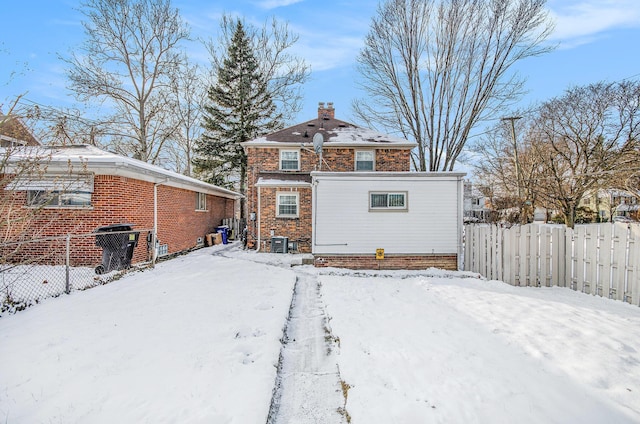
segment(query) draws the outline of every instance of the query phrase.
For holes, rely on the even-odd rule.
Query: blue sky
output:
[[[288,22],[292,31],[301,36],[295,51],[312,66],[311,80],[304,87],[305,103],[297,122],[313,118],[319,101],[333,101],[340,119],[350,120],[351,99],[363,97],[356,85],[355,59],[377,8],[377,2],[361,0],[256,0],[252,1],[172,0],[190,26],[194,37],[210,38],[217,36],[218,20],[222,13],[242,16],[249,22],[260,25],[271,15]],[[629,78],[640,78],[640,0],[548,0],[548,7],[556,22],[556,29],[549,42],[560,44],[556,51],[541,57],[529,59],[519,65],[518,71],[528,79],[525,88],[529,91],[520,104],[524,106],[559,95],[568,87],[605,80],[614,81]],[[66,56],[83,38],[78,1],[68,0],[7,1],[2,7],[3,34],[0,40],[0,104],[6,104],[18,94],[27,92],[25,98],[49,106],[71,106],[75,102],[65,86],[64,65],[58,58],[58,54]],[[206,61],[205,51],[194,43],[190,50],[193,57]]]

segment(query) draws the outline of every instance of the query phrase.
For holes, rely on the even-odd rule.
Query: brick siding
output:
[[[119,176],[97,175],[94,179],[94,191],[92,195],[92,207],[84,209],[46,208],[39,210],[34,218],[24,221],[33,229],[28,232],[36,238],[49,237],[71,234],[87,234],[103,226],[122,223],[134,224],[134,230],[152,229],[154,205],[153,194],[153,183]],[[222,219],[234,216],[234,200],[207,195],[207,211],[195,211],[196,195],[193,191],[160,185],[157,189],[158,193],[158,238],[161,244],[168,244],[168,253],[175,253],[196,247],[198,237],[203,237],[222,224]],[[95,246],[95,237],[73,238],[72,262],[76,265],[94,265],[96,257],[100,257],[102,248]],[[3,190],[3,196],[14,196],[13,205],[25,214],[34,211],[26,207],[26,192],[12,192]],[[134,261],[143,259],[147,256],[146,241],[142,237],[135,251]],[[47,251],[47,243],[29,245],[24,253],[33,255]],[[16,234],[23,232],[25,228],[16,228]]]
[[[369,255],[314,255],[314,265],[317,267],[335,267],[351,269],[358,269],[391,270],[408,269],[415,270],[426,269],[431,267],[449,270],[458,270],[457,255],[385,255],[385,259],[377,260],[375,254]]]
[[[300,253],[311,253],[311,240],[312,216],[311,199],[312,193],[310,188],[293,188],[289,189],[267,188],[263,187],[261,190],[261,202],[262,210],[260,216],[260,224],[261,232],[260,237],[262,245],[260,248],[267,252],[271,251],[270,245],[271,235],[278,236],[288,237],[290,242],[296,242]],[[276,192],[290,191],[299,193],[299,216],[296,218],[282,218],[276,217]]]

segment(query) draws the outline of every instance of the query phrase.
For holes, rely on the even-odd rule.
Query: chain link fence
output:
[[[148,266],[152,259],[152,230],[133,230],[129,227],[117,226],[109,226],[100,229],[93,233],[80,235],[71,235],[0,244],[0,316],[22,310],[47,298],[69,293],[73,290],[83,290],[107,283],[121,277],[128,269]]]

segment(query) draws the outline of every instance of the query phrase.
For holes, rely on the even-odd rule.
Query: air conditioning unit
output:
[[[288,253],[288,237],[272,237],[271,240],[271,253]]]

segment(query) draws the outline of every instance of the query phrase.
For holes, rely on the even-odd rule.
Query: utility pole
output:
[[[514,161],[516,174],[517,186],[518,199],[520,203],[520,222],[524,224],[524,202],[522,194],[521,174],[519,161],[518,154],[517,142],[515,130],[515,121],[523,118],[519,116],[503,117],[501,121],[510,121],[511,125],[512,140],[513,144],[514,152]]]

